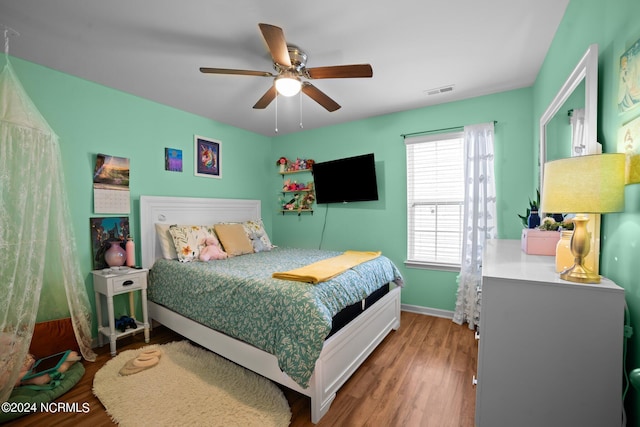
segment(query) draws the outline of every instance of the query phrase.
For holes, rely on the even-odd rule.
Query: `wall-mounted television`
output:
[[[378,200],[378,192],[376,176],[374,153],[316,163],[313,166],[314,183],[316,203],[320,204]]]

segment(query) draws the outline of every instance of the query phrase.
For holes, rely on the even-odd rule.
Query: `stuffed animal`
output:
[[[298,212],[299,212],[304,209],[311,209],[313,203],[315,199],[315,194],[311,191],[307,193],[306,193],[303,198],[298,207]]]
[[[245,227],[245,229],[249,238],[250,239],[255,252],[261,252],[270,250],[271,248],[266,245],[261,238],[265,234],[260,229]]]
[[[137,325],[134,319],[128,316],[124,315],[117,319],[115,321],[115,328],[120,330],[121,332],[125,332],[127,328],[137,329]]]
[[[50,383],[52,379],[52,374],[46,373],[45,374],[30,378],[26,380],[21,380],[32,368],[36,361],[33,355],[27,353],[17,381],[15,386],[30,385],[36,385],[41,386]],[[75,351],[70,351],[67,356],[64,362],[58,367],[57,371],[60,375],[65,372],[75,363],[81,360],[81,356]]]
[[[27,354],[25,357],[24,361],[19,374],[18,379],[15,384],[15,386],[19,386],[23,377],[28,373],[33,366],[35,362],[35,357],[31,354]]]
[[[218,240],[214,236],[210,236],[206,238],[205,243],[206,246],[200,251],[199,257],[201,261],[217,260],[224,259],[228,259],[228,254],[220,248]]]

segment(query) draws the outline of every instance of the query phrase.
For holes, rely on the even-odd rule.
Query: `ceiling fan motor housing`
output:
[[[283,70],[290,70],[299,73],[305,68],[308,57],[307,54],[298,47],[294,45],[287,45],[287,46],[290,59],[292,66],[291,68],[288,68],[276,63],[273,67],[279,72]]]

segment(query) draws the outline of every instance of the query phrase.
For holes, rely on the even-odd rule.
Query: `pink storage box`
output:
[[[523,229],[521,239],[521,243],[522,251],[528,254],[535,255],[542,255],[555,256],[557,243],[560,239],[561,233],[557,231],[551,231],[535,229]]]

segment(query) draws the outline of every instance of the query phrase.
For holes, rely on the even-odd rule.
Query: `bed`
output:
[[[265,276],[272,274],[263,265],[268,262],[284,268],[283,259],[294,259],[299,263],[328,256],[313,250],[297,250],[295,257],[289,248],[275,248],[271,251],[239,256],[223,261],[212,261],[220,278],[204,278],[207,262],[182,263],[163,259],[160,241],[156,232],[156,224],[210,224],[256,220],[261,218],[260,200],[187,198],[175,197],[141,196],[140,202],[142,266],[151,269],[149,288],[149,317],[195,342],[251,370],[291,389],[311,397],[311,421],[316,424],[328,410],[338,390],[390,331],[400,327],[400,287],[393,284],[366,284],[361,278],[370,273],[355,266],[349,273],[354,277],[342,276],[342,282],[350,280],[363,282],[359,295],[330,295],[330,284],[320,283],[316,285],[283,281],[274,284],[277,288],[292,289],[285,297],[288,304],[270,310],[289,315],[273,316],[275,334],[294,334],[295,339],[275,339],[271,336],[246,336],[224,322],[233,315],[232,303],[220,302],[223,313],[211,315],[213,308],[190,310],[191,301],[206,300],[214,306],[224,297],[223,292],[236,292],[236,287],[253,286],[250,297],[244,296],[241,301],[246,307],[247,321],[260,331],[268,330],[259,323],[266,317],[259,311],[268,305],[260,302],[282,299],[274,296],[270,285]],[[250,263],[260,266],[252,276],[258,276],[255,284],[246,278],[241,286],[214,286],[215,281],[231,283],[230,275],[235,271],[246,269]],[[293,312],[298,305],[306,306],[305,320],[307,327],[292,332],[285,331],[299,313]],[[329,295],[329,302],[323,302],[318,310],[305,302],[297,303],[298,294],[303,298],[316,298],[318,294]],[[300,341],[303,348],[285,347],[284,354],[279,345],[270,347],[269,342],[285,342]],[[299,334],[303,329],[328,336],[320,341]],[[188,283],[181,291],[175,277],[184,277]],[[219,298],[202,297],[212,286]],[[327,320],[334,325],[330,332],[323,325]],[[172,302],[171,293],[179,295],[178,302]]]

